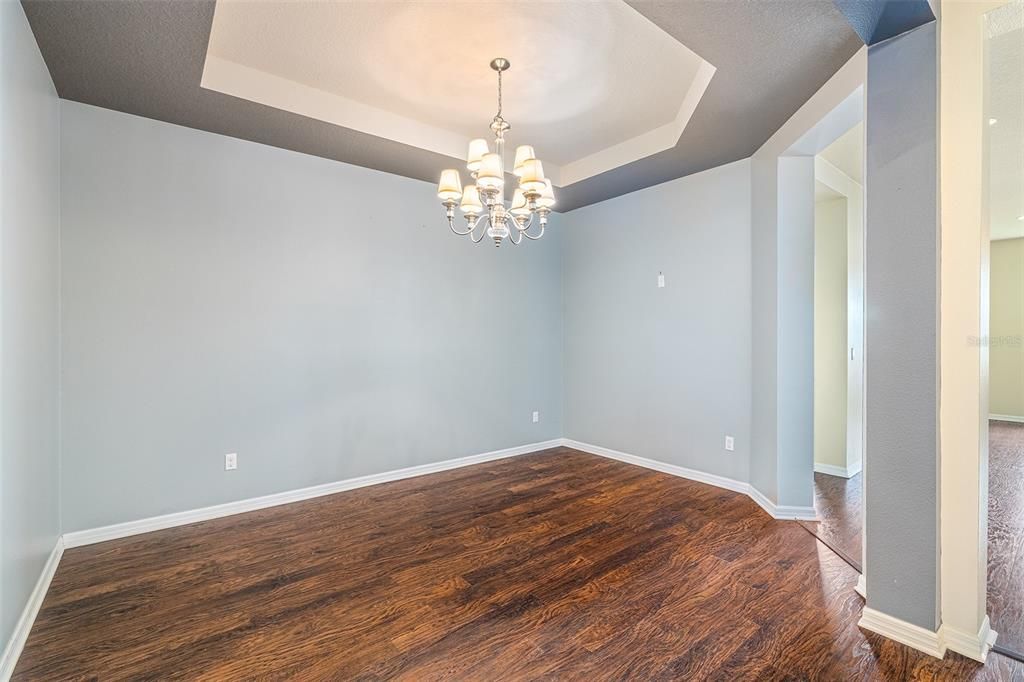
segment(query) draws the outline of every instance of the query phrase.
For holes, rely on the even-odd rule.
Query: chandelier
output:
[[[455,234],[462,236],[469,235],[474,244],[482,241],[485,235],[491,237],[498,248],[505,238],[517,245],[525,238],[536,240],[542,237],[555,199],[551,181],[544,177],[541,161],[536,158],[533,147],[529,145],[517,146],[512,172],[519,180],[510,201],[506,204],[505,183],[505,135],[511,126],[502,116],[502,73],[510,67],[508,59],[496,58],[489,65],[497,74],[498,111],[489,125],[495,136],[493,153],[485,139],[475,139],[470,142],[467,158],[467,167],[474,182],[463,187],[458,170],[448,169],[442,171],[438,189],[438,196],[446,210],[448,225]],[[465,229],[456,228],[455,206],[463,212],[466,225]],[[539,232],[532,235],[530,231],[535,223],[539,225]]]

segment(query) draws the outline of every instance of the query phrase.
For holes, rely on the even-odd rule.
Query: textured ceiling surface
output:
[[[60,96],[72,100],[433,182],[442,168],[462,165],[462,160],[200,87],[215,9],[214,2],[179,0],[23,0],[23,5]],[[631,6],[673,38],[715,66],[717,70],[675,147],[566,186],[559,193],[559,210],[569,210],[749,156],[863,45],[832,0],[789,0],[785,2],[752,2],[745,0],[630,1]]]

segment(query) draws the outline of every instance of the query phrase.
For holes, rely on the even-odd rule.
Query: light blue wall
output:
[[[63,518],[65,531],[90,528],[551,439],[562,435],[562,346],[561,229],[557,224],[542,241],[498,249],[449,234],[433,185],[313,157],[70,102],[62,102],[63,393]],[[224,472],[223,454],[238,452],[239,470]],[[541,411],[540,424],[532,424],[532,410]]]
[[[778,161],[776,155],[765,158],[753,157],[751,161],[752,243],[752,333],[751,434],[750,483],[771,500],[778,501],[778,406],[777,402],[778,344],[778,286],[777,265],[779,254],[777,218],[778,202]]]
[[[740,161],[570,212],[565,215],[564,283],[565,291],[565,434],[568,438],[746,482],[750,451],[751,295],[750,162]],[[724,451],[725,435],[736,437],[736,452]],[[666,288],[657,288],[657,273],[665,274]]]
[[[58,345],[59,101],[19,2],[0,2],[0,255],[0,403],[3,409],[0,424],[0,650],[7,642],[59,534],[58,405]]]

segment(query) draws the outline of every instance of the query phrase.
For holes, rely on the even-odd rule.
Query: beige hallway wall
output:
[[[991,241],[991,284],[990,295],[991,307],[990,330],[990,413],[994,415],[1024,418],[1024,238]]]
[[[844,197],[816,202],[815,208],[814,321],[814,463],[846,469],[847,379],[847,201]]]

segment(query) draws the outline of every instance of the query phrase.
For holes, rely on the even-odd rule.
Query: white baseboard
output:
[[[906,622],[865,606],[858,626],[938,658],[943,658],[947,649],[983,663],[996,641],[997,633],[991,629],[988,616],[986,616],[978,632],[974,633],[963,632],[944,624],[935,632]]]
[[[39,577],[15,626],[13,632],[0,657],[0,680],[9,680],[12,676],[16,665],[36,617],[40,609],[52,579],[55,574],[64,550],[64,544],[62,538],[58,536],[55,546],[44,565]]]
[[[993,420],[1011,422],[1020,423],[1024,423],[1024,417],[1019,416],[1009,415],[990,414],[988,419]]]
[[[940,659],[944,656],[947,648],[941,634],[888,615],[874,609],[865,606],[858,626]]]
[[[561,444],[574,449],[661,472],[704,483],[729,490],[746,494],[749,489],[749,484],[732,479],[700,471],[677,466],[591,444],[569,439],[562,439]]]
[[[65,533],[63,537],[65,547],[72,548],[149,532],[300,501],[354,489],[448,470],[528,453],[559,446],[562,439],[554,439],[485,453],[360,477],[197,509],[174,513],[90,529]]]
[[[862,468],[861,462],[856,463],[849,467],[844,467],[815,462],[814,465],[814,472],[841,477],[847,479],[851,478],[861,472]]]
[[[944,624],[940,629],[940,635],[949,649],[967,657],[981,662],[985,662],[987,655],[995,643],[998,634],[990,628],[990,618],[986,615],[978,632],[974,633],[965,632],[948,626]]]
[[[867,596],[866,589],[866,581],[865,574],[862,572],[858,577],[858,579],[854,589],[860,596],[866,600]]]
[[[777,505],[766,496],[748,483],[650,459],[570,439],[562,439],[561,444],[581,451],[711,485],[747,495],[774,518],[792,520],[818,520],[814,507],[801,507]]]

